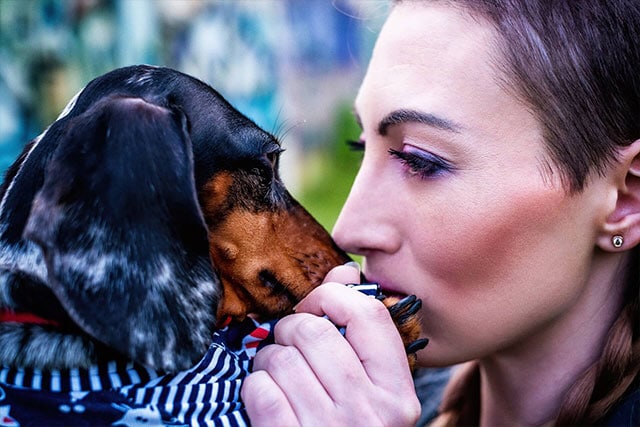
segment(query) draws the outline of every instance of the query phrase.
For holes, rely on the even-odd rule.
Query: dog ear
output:
[[[194,181],[192,152],[184,115],[180,111],[150,104],[138,98],[107,98],[73,120],[47,167],[43,187],[35,198],[24,236],[41,246],[48,270],[48,284],[74,321],[91,336],[136,361],[156,369],[168,371],[188,368],[206,352],[213,330],[220,286],[209,257],[207,231],[197,200]]]

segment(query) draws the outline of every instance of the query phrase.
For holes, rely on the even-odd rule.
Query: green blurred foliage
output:
[[[332,230],[340,210],[346,199],[360,164],[362,153],[352,150],[346,142],[350,140],[357,140],[361,132],[356,122],[350,105],[344,104],[336,110],[334,131],[328,142],[311,155],[307,156],[303,189],[298,199],[320,223],[328,230]]]

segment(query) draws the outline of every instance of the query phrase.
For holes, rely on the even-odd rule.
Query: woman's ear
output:
[[[628,250],[640,244],[640,138],[619,151],[616,164],[611,167],[613,179],[612,183],[617,187],[617,196],[615,208],[609,215],[606,220],[597,242],[598,246],[605,251],[615,252]]]

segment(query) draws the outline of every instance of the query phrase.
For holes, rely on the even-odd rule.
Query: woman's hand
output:
[[[292,426],[297,425],[414,425],[420,414],[420,405],[417,399],[403,344],[387,310],[381,302],[342,285],[359,282],[359,270],[349,266],[342,266],[333,269],[327,276],[324,284],[310,293],[296,308],[296,314],[285,317],[277,323],[275,330],[276,343],[261,350],[254,359],[254,372],[246,378],[241,393],[253,426],[282,425]],[[344,338],[333,323],[347,327]],[[326,314],[334,323],[322,317]]]

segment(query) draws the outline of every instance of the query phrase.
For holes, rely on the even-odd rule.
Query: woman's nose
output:
[[[363,166],[356,178],[335,225],[332,234],[337,244],[344,250],[350,253],[365,256],[372,251],[382,251],[393,252],[397,247],[399,243],[397,230],[394,224],[394,219],[389,203],[392,203],[393,194],[388,194],[384,180],[379,173],[368,173]]]

